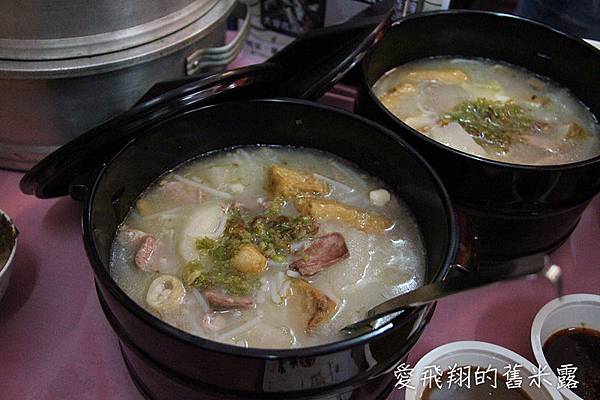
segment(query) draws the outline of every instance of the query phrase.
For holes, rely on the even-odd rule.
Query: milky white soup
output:
[[[293,348],[318,345],[340,340],[339,328],[364,318],[368,309],[395,295],[414,289],[424,282],[425,254],[419,230],[409,209],[380,181],[333,155],[312,150],[295,148],[249,147],[200,158],[164,175],[141,195],[118,231],[112,250],[111,275],[122,289],[142,307],[173,326],[198,336],[233,345],[258,348]]]
[[[544,165],[573,163],[595,157],[600,154],[600,126],[591,111],[567,90],[546,78],[533,74],[522,68],[483,59],[431,58],[416,61],[397,67],[383,75],[373,87],[374,92],[384,106],[405,123],[421,133],[445,145],[470,154],[494,160],[517,164]]]

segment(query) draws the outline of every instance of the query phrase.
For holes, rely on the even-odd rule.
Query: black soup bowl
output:
[[[420,227],[427,252],[426,282],[441,280],[456,255],[457,245],[457,230],[448,197],[436,174],[416,152],[391,132],[363,118],[315,103],[289,100],[266,99],[223,103],[201,107],[182,113],[140,133],[103,168],[87,192],[84,215],[84,242],[95,276],[99,300],[108,320],[119,337],[123,355],[133,379],[144,394],[151,399],[361,399],[385,399],[395,385],[393,369],[406,355],[421,334],[433,312],[433,306],[418,307],[392,320],[389,324],[367,334],[327,345],[287,350],[248,349],[215,342],[191,335],[162,322],[131,300],[114,282],[109,273],[111,246],[116,231],[136,199],[148,186],[164,173],[191,159],[225,149],[251,145],[281,145],[313,148],[336,154],[386,182],[410,207]]]
[[[469,11],[450,11],[412,16],[392,23],[379,42],[369,50],[362,64],[362,78],[357,108],[358,112],[388,127],[410,144],[429,161],[441,178],[449,192],[462,225],[477,239],[474,247],[478,254],[480,263],[491,263],[538,252],[553,250],[566,240],[576,226],[583,211],[592,198],[600,191],[600,156],[582,162],[552,166],[533,166],[509,164],[476,157],[443,145],[417,132],[397,118],[380,103],[371,88],[384,73],[397,66],[415,60],[437,56],[455,56],[487,58],[524,67],[530,71],[545,76],[570,89],[596,116],[600,116],[600,52],[585,42],[533,21],[510,15]]]

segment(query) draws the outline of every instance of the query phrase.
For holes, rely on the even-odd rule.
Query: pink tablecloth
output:
[[[18,189],[19,173],[0,170],[0,207],[12,216],[21,233],[14,272],[9,289],[0,305],[0,399],[123,399],[132,400],[141,398],[129,378],[117,347],[117,340],[101,312],[93,285],[93,276],[83,249],[80,226],[81,205],[70,199],[40,200],[21,194]],[[433,319],[411,355],[412,363],[436,346],[456,340],[484,340],[505,346],[533,360],[529,342],[529,328],[534,315],[543,304],[555,296],[546,281],[515,282],[456,296],[439,303]],[[600,293],[600,196],[586,210],[582,220],[570,240],[554,254],[553,259],[565,269],[566,293]]]
[[[112,399],[136,400],[141,398],[129,377],[117,347],[117,340],[101,312],[94,288],[92,272],[85,255],[81,238],[80,222],[81,206],[69,198],[43,201],[21,194],[18,188],[21,173],[0,170],[0,207],[12,216],[21,233],[15,267],[10,286],[0,306],[0,399],[59,399],[63,400]],[[533,360],[529,342],[529,330],[534,315],[541,306],[555,296],[550,286],[546,281],[523,281],[475,291],[447,299],[439,304],[432,321],[410,356],[412,364],[435,346],[458,340],[482,340],[505,346]],[[582,220],[570,240],[554,254],[553,260],[564,268],[566,293],[600,293],[600,197],[597,197],[586,211]],[[399,400],[402,394],[398,392],[391,397]]]

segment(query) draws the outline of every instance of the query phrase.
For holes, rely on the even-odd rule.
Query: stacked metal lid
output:
[[[0,167],[26,169],[44,156],[69,140],[128,109],[157,81],[180,78],[200,70],[200,66],[224,67],[241,46],[243,37],[230,46],[225,46],[226,19],[234,9],[237,0],[87,0],[75,2],[66,0],[25,0],[18,2],[0,2],[0,117]]]

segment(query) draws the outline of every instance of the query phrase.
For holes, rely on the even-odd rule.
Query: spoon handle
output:
[[[401,311],[408,308],[421,306],[457,293],[485,286],[519,278],[532,278],[541,273],[552,282],[560,293],[561,284],[559,267],[555,265],[550,265],[548,256],[542,253],[515,259],[499,264],[494,265],[493,270],[484,272],[445,280],[426,285],[386,301],[368,311],[366,319],[346,327],[342,330],[348,332],[365,326],[384,316]]]

